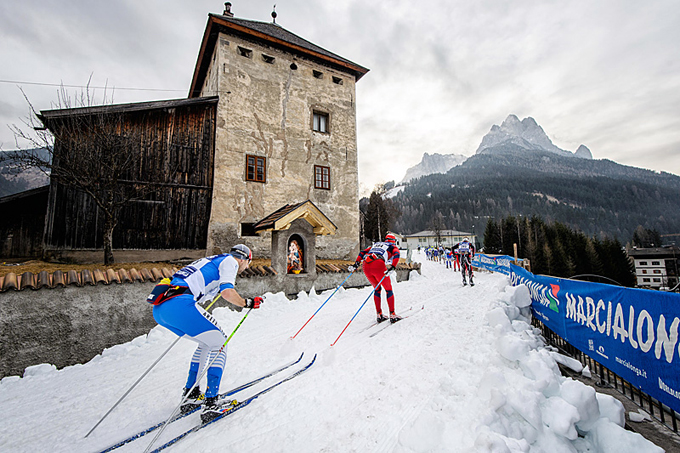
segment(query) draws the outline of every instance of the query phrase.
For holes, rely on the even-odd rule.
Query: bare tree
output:
[[[113,248],[113,232],[118,220],[121,208],[134,199],[140,198],[154,188],[153,184],[141,184],[132,176],[140,171],[140,132],[126,122],[125,115],[108,103],[103,106],[93,106],[93,98],[88,87],[75,99],[70,98],[62,86],[55,109],[38,113],[25,95],[31,114],[24,122],[25,128],[11,126],[17,142],[19,160],[23,166],[37,168],[49,175],[53,181],[64,186],[85,192],[93,199],[104,218],[103,238],[104,264],[114,263]],[[31,149],[21,148],[20,142],[28,143]]]
[[[446,228],[443,216],[440,211],[436,211],[431,221],[432,230],[436,239],[438,245],[442,245],[442,233]]]

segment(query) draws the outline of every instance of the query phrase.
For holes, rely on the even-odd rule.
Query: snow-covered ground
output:
[[[306,358],[318,354],[317,362],[307,372],[255,400],[252,404],[169,448],[176,452],[631,452],[657,452],[663,450],[623,428],[624,408],[615,398],[595,393],[592,388],[561,376],[555,360],[565,360],[543,344],[527,320],[529,297],[525,287],[511,288],[505,275],[477,273],[475,287],[461,287],[460,274],[423,259],[422,276],[414,272],[409,281],[394,285],[398,312],[413,307],[415,314],[371,337],[376,328],[365,330],[374,320],[375,313],[371,299],[335,346],[329,346],[370,292],[370,288],[340,290],[294,340],[289,339],[332,292],[289,300],[281,294],[268,294],[264,307],[251,313],[229,344],[227,368],[220,388],[224,391],[298,357],[304,350]],[[158,326],[147,335],[111,348],[88,363],[57,370],[49,364],[28,368],[23,377],[7,377],[0,382],[0,452],[96,452],[168,416],[179,401],[194,343],[182,339],[143,381],[86,440],[83,436],[176,338],[168,331]],[[244,314],[218,308],[214,313],[226,331],[230,333]],[[198,413],[169,426],[161,440],[197,423]],[[144,451],[153,436],[146,436],[116,451]],[[243,392],[240,398],[256,391],[260,386]]]

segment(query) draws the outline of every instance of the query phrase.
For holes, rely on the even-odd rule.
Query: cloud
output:
[[[462,3],[443,0],[404,1],[321,0],[285,0],[277,2],[277,23],[300,36],[372,70],[357,84],[357,122],[361,181],[370,188],[379,180],[401,179],[407,168],[418,163],[424,152],[472,154],[492,125],[501,123],[509,113],[535,118],[557,146],[574,151],[581,143],[589,147],[596,158],[607,158],[631,165],[680,173],[679,150],[680,110],[680,61],[677,57],[677,44],[680,40],[680,10],[673,0],[642,2],[635,0],[575,0],[571,2],[483,0]],[[117,103],[186,96],[209,11],[221,14],[222,4],[204,0],[189,2],[174,0],[123,1],[115,3],[72,1],[53,4],[28,0],[0,4],[0,61],[4,62],[1,79],[84,84],[92,72],[97,85],[182,89],[178,92],[116,92]],[[15,123],[17,112],[26,112],[25,103],[15,86],[0,83],[0,124]],[[263,0],[235,1],[232,8],[237,17],[271,22],[272,3]],[[55,88],[24,86],[30,98],[41,109],[54,100]],[[0,142],[7,144],[13,139],[0,126]]]

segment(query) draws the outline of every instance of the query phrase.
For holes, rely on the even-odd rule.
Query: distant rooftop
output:
[[[643,248],[636,248],[628,249],[628,255],[636,258],[655,257],[675,257],[680,258],[680,248],[676,246],[667,246],[665,247]]]
[[[469,232],[463,232],[455,230],[441,230],[439,234],[441,237],[456,236],[468,236],[472,238],[473,234]],[[412,234],[408,234],[402,235],[406,238],[419,237],[435,237],[436,233],[431,230],[425,230],[417,233]]]

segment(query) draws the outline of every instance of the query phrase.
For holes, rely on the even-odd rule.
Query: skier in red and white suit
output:
[[[398,263],[400,256],[399,250],[396,245],[396,238],[393,234],[388,233],[385,238],[384,242],[377,242],[359,253],[353,268],[357,268],[363,260],[363,267],[364,273],[372,285],[375,289],[374,295],[374,299],[377,316],[377,322],[380,323],[388,319],[387,317],[382,314],[381,301],[381,288],[385,288],[390,315],[389,319],[393,323],[398,321],[403,318],[396,315],[394,298],[390,276],[386,275],[395,268]]]

